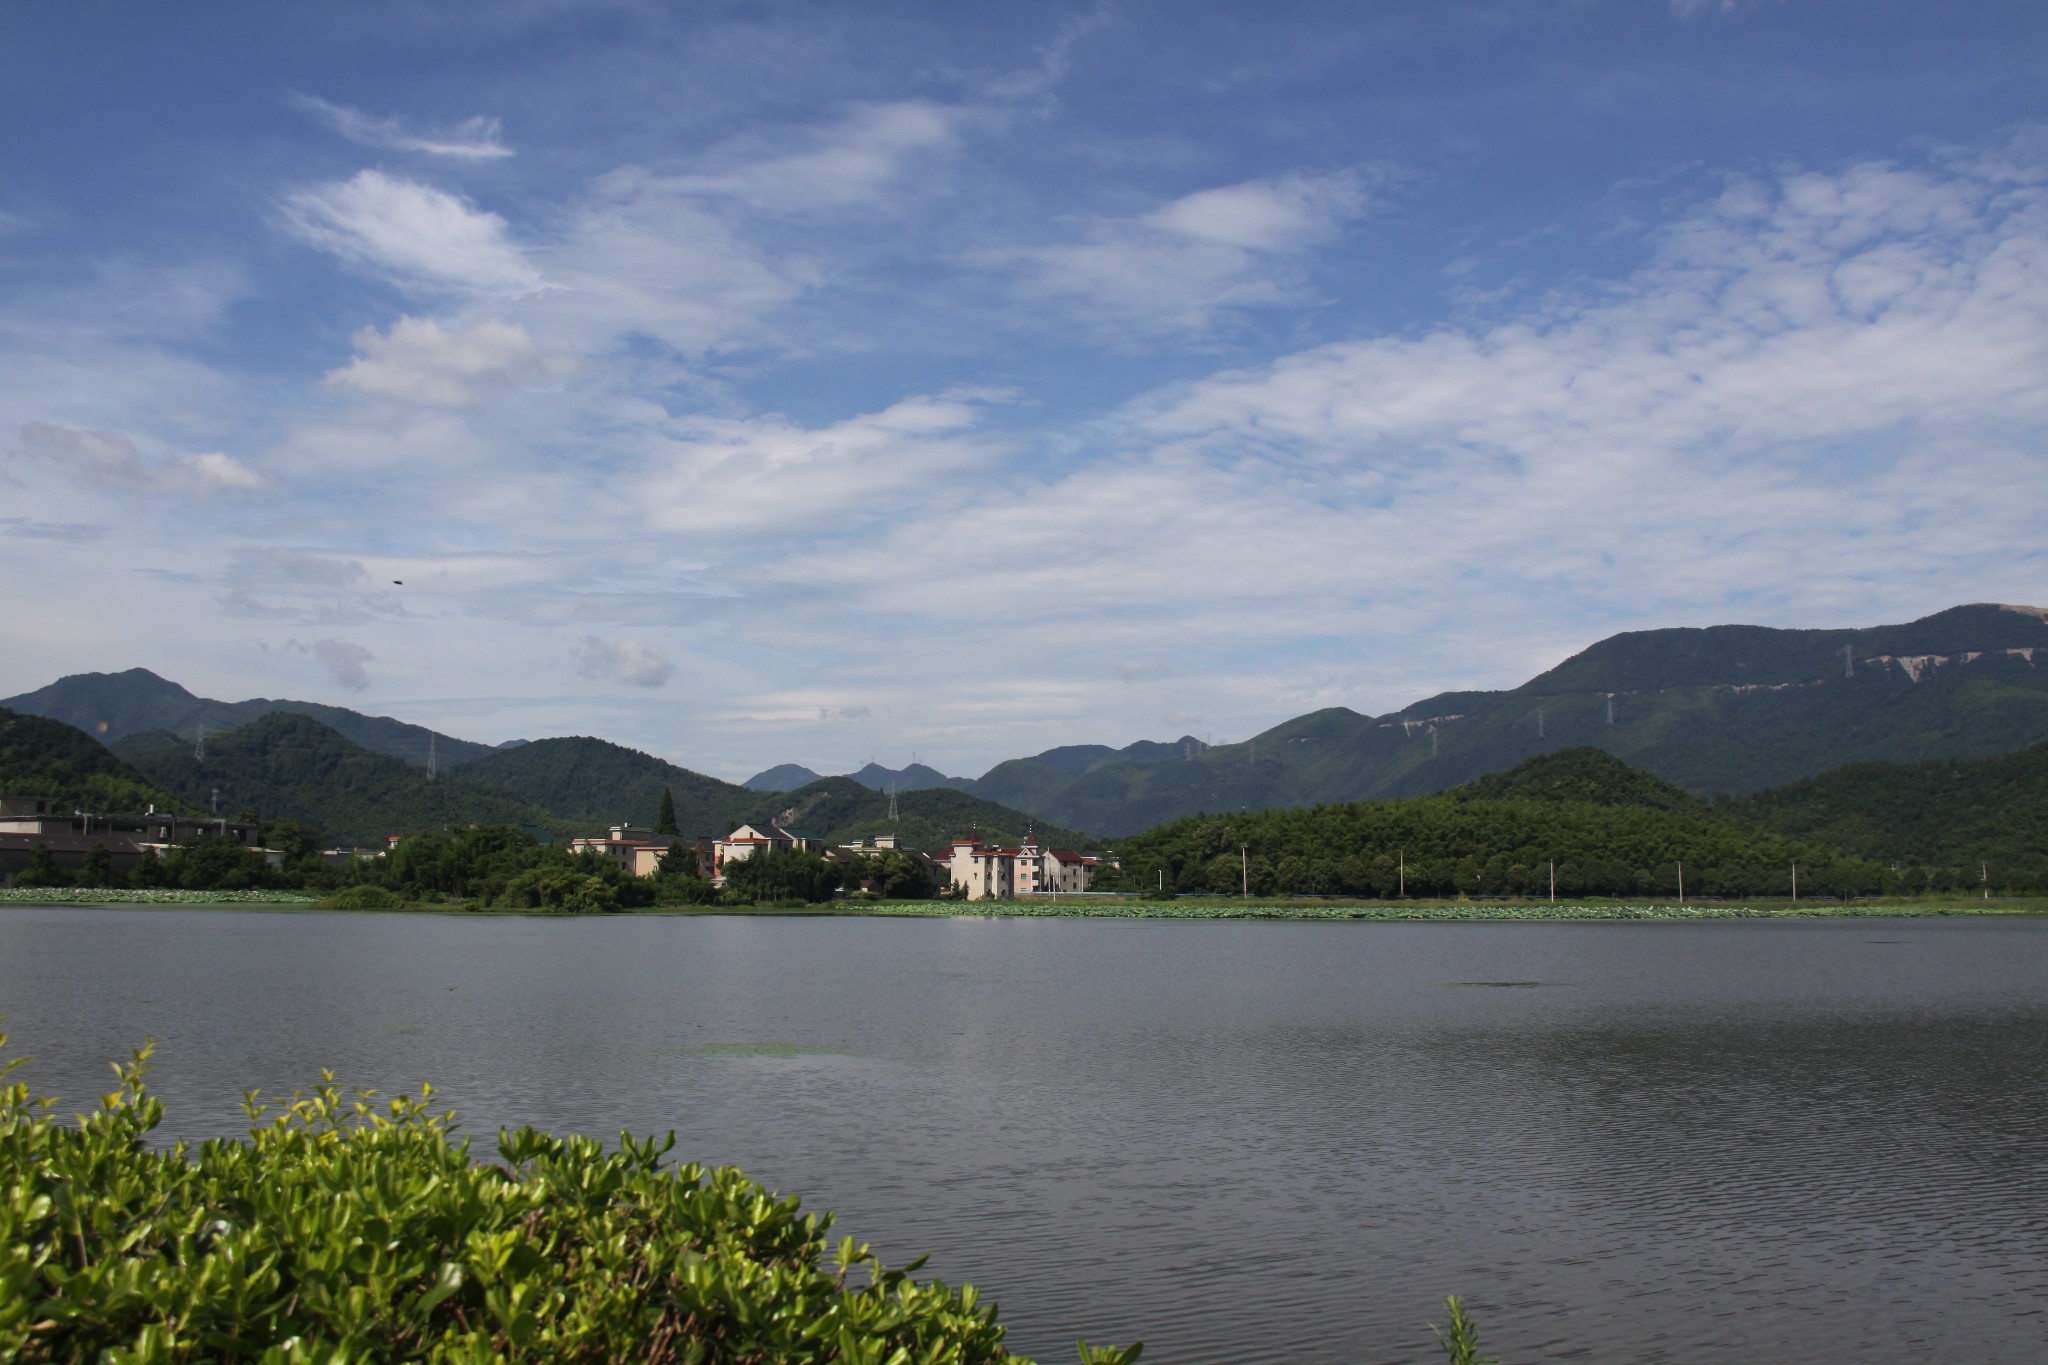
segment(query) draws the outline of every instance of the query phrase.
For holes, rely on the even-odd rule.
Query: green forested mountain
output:
[[[1475,799],[1444,795],[1183,819],[1118,842],[1122,871],[1102,884],[1196,892],[1236,892],[1248,877],[1252,893],[1397,895],[1538,896],[1547,895],[1553,859],[1559,895],[1676,896],[1682,864],[1686,892],[1694,896],[1763,896],[1788,894],[1795,860],[1803,895],[1872,894],[1891,885],[1883,867],[1703,812],[1552,799]]]
[[[44,687],[0,702],[15,710],[59,720],[111,743],[132,734],[161,729],[191,743],[202,726],[210,733],[246,724],[272,712],[288,711],[311,716],[364,748],[425,767],[431,751],[441,770],[494,752],[489,746],[442,735],[420,726],[317,703],[259,698],[230,703],[197,697],[183,687],[140,667],[123,672],[72,674]]]
[[[55,800],[62,808],[104,813],[142,812],[152,806],[175,813],[198,814],[198,810],[152,781],[84,732],[61,722],[0,708],[0,794],[30,796]]]
[[[647,754],[592,737],[544,739],[498,751],[460,768],[460,780],[541,808],[593,830],[624,822],[648,828],[654,824],[664,788],[672,792],[678,823],[683,835],[721,837],[760,806],[762,793],[691,771]]]
[[[947,787],[897,793],[898,820],[888,820],[889,794],[869,788],[849,777],[829,777],[798,790],[765,798],[755,792],[748,820],[780,822],[796,833],[840,843],[895,832],[907,845],[941,855],[955,836],[975,836],[987,843],[1014,845],[1034,831],[1041,846],[1088,849],[1099,843],[1081,832],[1052,825],[995,803]]]
[[[216,789],[222,814],[252,809],[265,819],[289,819],[316,826],[332,841],[360,845],[380,844],[387,835],[477,824],[515,825],[558,838],[581,830],[530,805],[455,778],[433,777],[394,757],[371,752],[308,716],[282,710],[207,738],[203,761],[187,739],[161,731],[130,735],[115,744],[115,755],[190,804],[209,810]]]
[[[1445,693],[1379,718],[1336,707],[1295,718],[1242,743],[1205,748],[1197,743],[1135,745],[1119,752],[1084,746],[1001,764],[964,789],[1073,827],[1115,836],[1199,812],[1240,811],[1440,791],[1556,750],[1595,746],[1695,794],[1751,793],[1855,762],[1987,756],[2048,739],[2048,612],[1985,604],[1951,609],[1909,624],[1856,630],[1779,630],[1744,626],[1642,631],[1613,636],[1511,691]]]
[[[1888,864],[1900,861],[1961,869],[1964,883],[1980,870],[2001,886],[2013,871],[2048,875],[2048,743],[1986,759],[1856,764],[1723,805],[1728,813],[1774,831]]]

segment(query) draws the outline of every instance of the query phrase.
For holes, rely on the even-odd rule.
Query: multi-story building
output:
[[[12,885],[14,876],[28,867],[38,845],[47,847],[56,866],[71,870],[81,869],[95,847],[104,848],[112,871],[127,872],[151,849],[161,858],[174,847],[204,836],[225,838],[249,848],[260,848],[260,830],[255,824],[224,819],[200,819],[156,812],[100,814],[65,808],[62,802],[33,796],[0,795],[0,885]],[[266,858],[274,866],[282,864],[283,853],[264,849]]]
[[[1043,894],[1087,892],[1100,860],[1066,849],[1040,847],[1029,832],[1023,844],[1014,848],[989,847],[976,838],[956,838],[952,844],[951,884],[969,900],[996,899]]]

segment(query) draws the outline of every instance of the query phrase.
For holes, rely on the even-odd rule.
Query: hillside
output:
[[[191,743],[203,725],[209,734],[249,723],[273,712],[288,711],[312,717],[364,748],[425,768],[431,751],[441,771],[494,752],[489,746],[442,735],[420,726],[319,703],[260,698],[231,703],[198,697],[179,685],[140,667],[123,672],[72,674],[45,687],[0,702],[0,706],[65,722],[110,743],[130,735],[160,729]]]
[[[366,846],[381,843],[387,835],[478,823],[518,825],[554,838],[575,832],[569,825],[529,805],[453,778],[433,778],[397,758],[370,752],[312,718],[284,710],[207,738],[204,761],[195,757],[192,743],[162,730],[127,736],[114,746],[115,753],[155,783],[194,805],[207,809],[216,788],[222,813],[253,809],[266,819],[285,818],[315,825],[332,841]]]
[[[56,800],[63,808],[105,813],[141,812],[152,806],[175,813],[198,814],[199,810],[158,785],[81,730],[61,722],[0,708],[0,794],[40,797]]]
[[[1781,630],[1743,626],[1632,632],[1608,638],[1511,691],[1444,693],[1376,718],[1338,707],[1293,718],[1243,743],[1206,748],[1195,742],[1132,745],[1120,752],[1082,745],[1000,764],[962,788],[1065,825],[1117,836],[1199,812],[1255,810],[1441,791],[1546,753],[1595,746],[1694,794],[1738,794],[1771,788],[1850,763],[1978,757],[2008,752],[2048,739],[2048,621],[2040,609],[1982,605],[1959,607],[1904,625],[1854,630]]]
[[[749,820],[779,822],[800,834],[841,843],[894,832],[909,846],[940,854],[956,836],[973,835],[988,843],[1014,845],[1032,830],[1042,845],[1087,850],[1100,844],[1083,833],[1037,821],[1022,813],[947,787],[897,793],[898,820],[888,820],[889,797],[844,776],[826,778],[804,788],[763,801],[758,795]]]
[[[504,750],[463,766],[458,775],[462,781],[548,811],[594,831],[623,822],[651,828],[655,821],[664,787],[672,792],[679,829],[684,835],[722,837],[760,804],[760,793],[688,770],[647,754],[593,737],[542,739]]]
[[[1994,885],[2003,885],[2013,872],[2048,874],[2048,743],[2012,754],[1982,759],[1851,765],[1777,789],[1724,803],[1727,813],[1776,832],[1822,844],[1886,864],[1897,861],[1962,869],[1965,884],[1986,873]]]
[[[1352,894],[1373,896],[1412,895],[1548,896],[1551,861],[1555,860],[1559,895],[1676,896],[1681,865],[1690,896],[1768,896],[1788,893],[1795,859],[1804,895],[1871,894],[1887,888],[1883,867],[1705,813],[1564,800],[1491,800],[1433,796],[1180,820],[1120,842],[1121,871],[1103,884],[1146,890],[1160,885],[1183,892],[1236,892],[1248,877],[1252,893]]]

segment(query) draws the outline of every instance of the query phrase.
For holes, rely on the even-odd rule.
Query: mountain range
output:
[[[1652,630],[1612,636],[1512,690],[1443,693],[1379,717],[1335,707],[1296,717],[1240,743],[1207,747],[1192,739],[1115,750],[1076,745],[1000,764],[962,789],[1053,821],[1117,837],[1182,816],[1422,794],[1439,791],[1555,750],[1591,744],[1696,795],[1749,794],[1858,762],[1965,758],[2007,753],[2048,738],[2048,611],[1982,604],[1955,608],[1907,624],[1854,630],[1783,630],[1746,626]]]
[[[1086,848],[1093,840],[963,792],[941,788],[888,795],[842,777],[820,779],[793,792],[761,793],[695,773],[637,751],[589,737],[550,739],[499,750],[452,773],[431,774],[387,754],[374,753],[310,716],[281,709],[209,736],[203,754],[184,737],[161,729],[129,733],[109,747],[66,723],[0,709],[0,792],[52,796],[78,809],[134,810],[150,804],[187,813],[255,811],[263,820],[293,820],[321,831],[329,842],[376,847],[388,835],[475,824],[513,824],[549,842],[602,831],[612,824],[654,825],[664,791],[669,792],[683,837],[720,837],[742,823],[778,822],[807,835],[839,843],[893,832],[911,846],[940,850],[958,833],[974,832],[995,843],[1016,843],[1034,827],[1044,842]]]
[[[1438,792],[1558,749],[1594,745],[1694,795],[1737,795],[1770,789],[1849,764],[1971,758],[2012,752],[2048,739],[2048,610],[1975,603],[1895,626],[1797,631],[1744,625],[1635,631],[1608,637],[1512,690],[1445,692],[1381,716],[1334,707],[1290,719],[1238,744],[1208,746],[1190,736],[1123,746],[1069,745],[998,763],[977,779],[950,777],[920,763],[896,771],[873,763],[847,778],[828,779],[789,763],[733,785],[591,738],[491,748],[404,723],[320,704],[262,699],[231,703],[206,700],[146,670],[71,676],[0,706],[69,723],[111,742],[152,728],[191,742],[202,724],[211,732],[283,710],[312,717],[364,748],[420,767],[432,751],[445,774],[565,818],[603,823],[626,818],[663,784],[695,822],[714,827],[733,811],[759,809],[769,791],[808,791],[824,780],[906,798],[947,789],[994,804],[989,824],[1009,828],[1018,812],[1049,827],[1115,838],[1194,813],[1256,810]]]

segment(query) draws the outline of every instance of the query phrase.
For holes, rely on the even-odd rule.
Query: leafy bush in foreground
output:
[[[884,1269],[864,1247],[844,1238],[826,1266],[830,1215],[799,1215],[797,1199],[778,1199],[733,1170],[659,1164],[672,1142],[622,1140],[615,1154],[584,1137],[558,1139],[531,1129],[499,1132],[499,1163],[474,1165],[448,1114],[430,1112],[430,1087],[377,1108],[367,1091],[346,1099],[331,1078],[272,1117],[250,1093],[251,1137],[154,1151],[144,1144],[163,1112],[144,1085],[150,1047],[117,1069],[121,1085],[75,1128],[54,1123],[24,1084],[0,1085],[0,1358],[33,1362],[97,1359],[115,1365],[186,1361],[495,1360],[902,1363],[1007,1361],[1003,1329],[975,1291]],[[1083,1348],[1089,1365],[1129,1365],[1140,1348]]]

